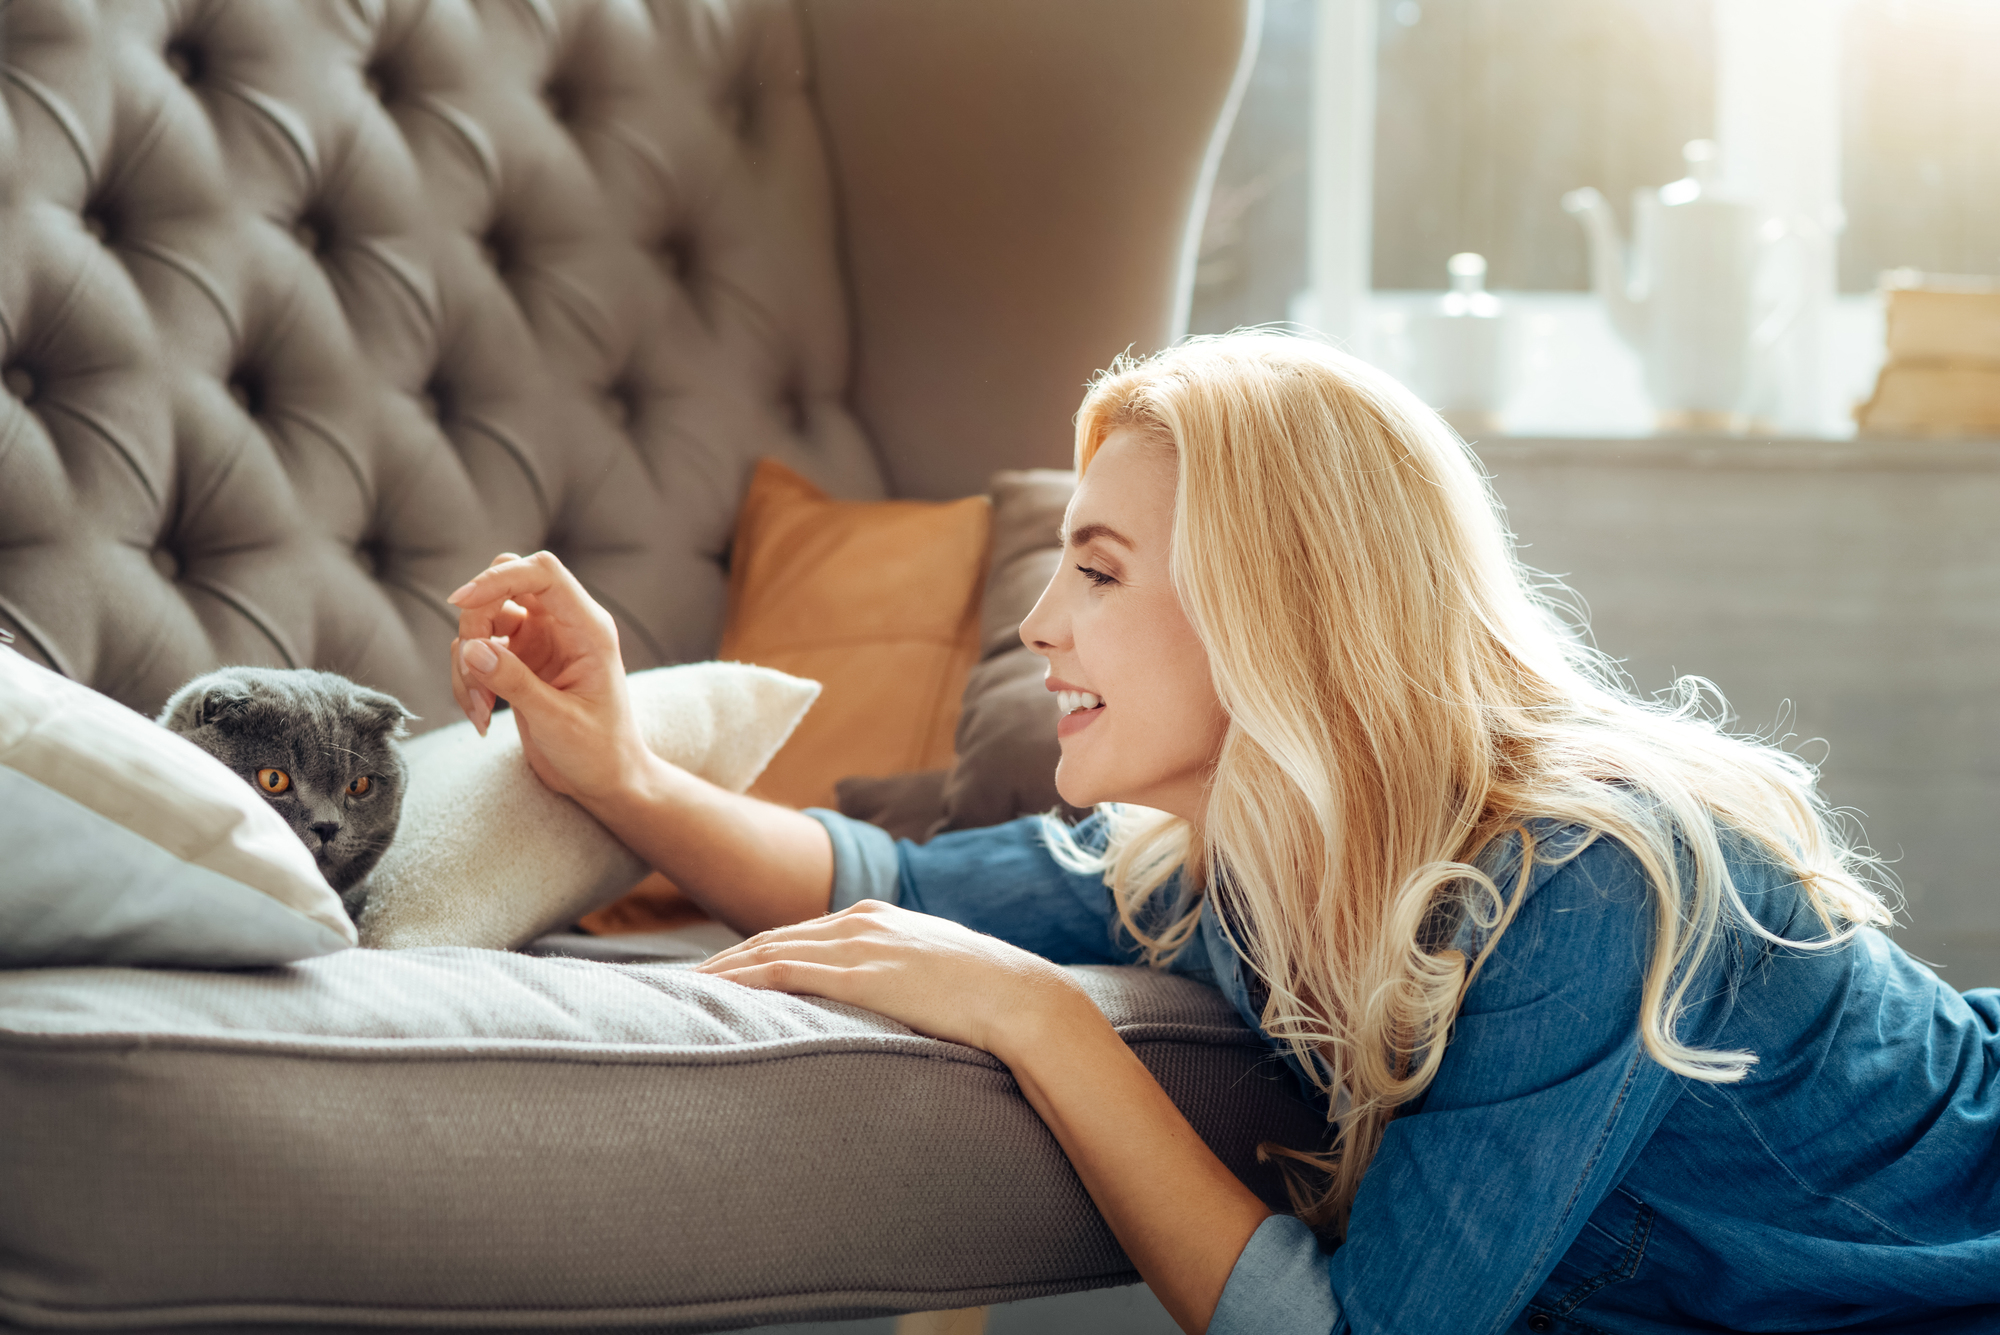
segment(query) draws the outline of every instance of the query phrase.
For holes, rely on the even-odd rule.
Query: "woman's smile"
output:
[[[1057,731],[1059,739],[1072,736],[1086,727],[1104,711],[1105,702],[1101,696],[1050,676],[1045,679],[1045,688],[1056,694],[1060,713]]]

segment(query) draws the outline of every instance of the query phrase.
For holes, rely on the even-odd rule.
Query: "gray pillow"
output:
[[[956,731],[954,764],[949,770],[844,779],[835,789],[841,812],[919,842],[947,830],[978,828],[1056,809],[1073,821],[1086,813],[1061,802],[1053,777],[1061,753],[1055,730],[1059,716],[1054,695],[1043,686],[1047,663],[1021,643],[1018,630],[1061,561],[1060,523],[1075,486],[1075,474],[1067,470],[1001,470],[990,477],[992,551],[981,614],[981,657],[969,678]]]
[[[875,824],[895,838],[925,842],[944,817],[944,785],[951,769],[937,769],[886,775],[852,776],[838,781],[835,788],[838,809],[844,815]]]
[[[0,768],[0,967],[100,964],[225,968],[278,965],[346,949],[351,943],[331,926],[219,872],[175,856],[163,847],[14,769]]]

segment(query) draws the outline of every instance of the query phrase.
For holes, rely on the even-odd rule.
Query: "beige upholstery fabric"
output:
[[[314,666],[396,693],[432,726],[451,716],[441,657],[454,621],[442,597],[499,550],[554,549],[616,615],[630,668],[712,657],[719,637],[730,526],[753,460],[770,454],[842,497],[969,495],[994,468],[1068,461],[1070,420],[1084,380],[1119,350],[1167,343],[1184,321],[1188,248],[1243,46],[1247,0],[1027,0],[998,6],[914,0],[778,0],[13,0],[0,10],[0,616],[24,652],[149,714],[188,677],[223,663]]]
[[[1243,0],[804,0],[819,104],[839,182],[857,347],[853,404],[878,445],[895,495],[942,498],[978,492],[993,469],[1071,466],[1074,416],[1086,380],[1121,350],[1154,351],[1183,334],[1208,186],[1229,126],[1227,109],[1247,79],[1256,41]]]
[[[0,137],[0,535],[0,620],[31,654],[147,713],[190,676],[224,662],[323,667],[396,694],[433,725],[451,713],[442,657],[455,620],[442,597],[500,550],[554,549],[615,614],[629,667],[711,657],[720,632],[730,524],[752,461],[773,455],[841,495],[873,497],[884,489],[872,451],[848,409],[848,317],[835,247],[834,209],[795,10],[778,0],[666,3],[293,0],[231,5],[19,0],[0,11],[6,67]]]
[[[322,1321],[351,1328],[691,1329],[969,1305],[1134,1281],[1129,1263],[1050,1135],[995,1058],[838,1003],[749,989],[672,965],[603,963],[458,949],[346,952],[290,967],[231,975],[121,969],[52,969],[0,973],[0,1257],[0,1321],[78,1329],[248,1322],[262,1329]],[[1284,1202],[1275,1168],[1252,1161],[1259,1138],[1311,1146],[1323,1126],[1273,1056],[1211,987],[1133,968],[1077,967],[1074,974],[1220,1157],[1278,1207]]]

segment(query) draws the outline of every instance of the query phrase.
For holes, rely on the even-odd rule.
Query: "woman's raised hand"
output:
[[[549,788],[583,800],[610,793],[629,782],[648,755],[630,706],[615,624],[554,555],[544,550],[526,558],[503,552],[487,569],[451,594],[448,601],[460,609],[459,632],[451,647],[451,681],[456,702],[484,736],[496,698],[505,698],[512,707],[527,760]]]

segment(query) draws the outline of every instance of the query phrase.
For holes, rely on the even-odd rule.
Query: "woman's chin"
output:
[[[1064,757],[1058,764],[1055,777],[1055,787],[1063,802],[1072,808],[1087,810],[1104,801],[1113,800],[1100,795],[1098,787],[1088,781],[1087,772]]]

